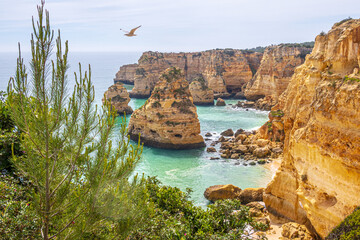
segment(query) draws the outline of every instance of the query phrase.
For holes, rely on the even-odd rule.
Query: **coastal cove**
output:
[[[190,195],[197,205],[206,206],[209,202],[203,197],[203,193],[208,186],[220,184],[232,184],[241,188],[256,187],[265,187],[271,179],[273,172],[262,165],[250,166],[244,166],[241,160],[227,160],[223,159],[215,160],[210,160],[210,157],[218,157],[220,153],[207,153],[205,149],[185,150],[167,150],[144,147],[142,159],[135,172],[141,175],[143,173],[148,176],[156,176],[163,184],[178,187],[183,191],[190,187],[193,191]],[[240,128],[247,130],[255,129],[264,124],[267,120],[268,112],[255,110],[247,110],[233,107],[237,102],[237,100],[226,100],[227,106],[223,107],[209,106],[197,106],[197,111],[200,122],[202,137],[208,132],[213,133],[211,140],[205,141],[207,146],[213,141],[217,139],[222,131],[231,128],[235,131]],[[71,90],[74,83],[74,79],[71,73],[78,70],[78,62],[81,62],[83,70],[87,69],[87,64],[91,64],[92,74],[92,80],[94,84],[96,93],[95,100],[97,104],[101,104],[102,95],[113,82],[114,75],[118,70],[121,65],[136,62],[141,53],[71,53],[69,56],[70,64],[68,89]],[[0,54],[0,75],[1,83],[0,90],[6,90],[6,88],[9,76],[13,76],[15,71],[17,53]],[[130,105],[134,110],[143,105],[146,99],[131,99]],[[29,61],[29,54],[24,54],[25,62]],[[128,85],[124,86],[129,90],[134,86]],[[219,150],[219,144],[214,147]],[[121,119],[119,116],[118,120],[120,125]]]

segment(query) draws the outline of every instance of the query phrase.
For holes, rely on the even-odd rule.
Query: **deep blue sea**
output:
[[[253,166],[243,166],[241,160],[210,160],[210,157],[214,157],[219,156],[219,153],[207,153],[205,149],[189,150],[166,150],[144,147],[141,163],[136,168],[136,173],[152,176],[157,176],[160,181],[165,184],[178,187],[182,189],[190,188],[194,191],[191,196],[197,205],[204,206],[209,202],[203,197],[203,193],[208,186],[219,184],[233,184],[241,188],[254,187],[265,187],[270,180],[273,173],[268,168],[259,165]],[[71,90],[74,82],[73,72],[78,70],[78,63],[81,62],[83,70],[87,69],[89,63],[91,64],[92,76],[92,80],[95,87],[96,97],[96,103],[101,105],[101,98],[109,86],[113,84],[113,79],[120,66],[125,64],[136,63],[141,54],[136,52],[127,53],[123,52],[111,53],[101,53],[73,52],[69,54],[70,69],[68,70],[69,90]],[[199,106],[197,109],[201,127],[201,133],[203,136],[208,132],[213,134],[212,140],[217,139],[222,131],[231,128],[235,131],[240,128],[249,130],[258,128],[267,121],[267,112],[252,110],[246,111],[242,109],[233,108],[231,104],[236,104],[237,100],[226,100],[227,106],[223,107],[209,106],[211,107]],[[9,78],[14,75],[16,68],[16,63],[17,53],[4,53],[0,52],[0,90],[6,90]],[[130,103],[133,109],[140,107],[145,101],[145,99],[132,99]],[[29,63],[30,53],[23,53],[25,63]],[[127,89],[131,90],[132,85],[125,85]],[[207,143],[207,146],[211,143],[210,139]],[[215,147],[219,150],[219,145]]]

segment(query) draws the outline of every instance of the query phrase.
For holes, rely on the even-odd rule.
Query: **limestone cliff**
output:
[[[126,64],[128,65],[121,66],[119,71],[116,73],[116,77],[114,78],[114,82],[116,83],[118,82],[128,84],[134,84],[134,77],[136,73],[136,70],[138,66],[138,64]]]
[[[279,44],[281,45],[270,46],[266,48],[259,68],[251,81],[246,85],[245,96],[248,100],[258,100],[258,99],[270,96],[276,102],[278,98],[286,89],[296,67],[303,63],[306,55],[311,52],[311,48],[287,44]]]
[[[120,82],[109,87],[107,91],[104,94],[105,98],[109,101],[110,101],[112,106],[114,107],[118,114],[122,115],[125,111],[126,114],[131,114],[133,111],[131,107],[127,105],[130,101],[129,93],[127,91]]]
[[[212,89],[217,96],[229,96],[229,93],[235,93],[240,91],[243,85],[249,82],[258,68],[262,57],[262,53],[242,51],[243,50],[224,49],[222,50],[210,50],[201,52],[183,53],[171,53],[149,52],[144,52],[135,68],[135,73],[133,70],[134,66],[122,67],[117,74],[117,79],[124,79],[125,74],[128,82],[134,81],[134,88],[131,93],[131,97],[148,97],[153,89],[159,78],[160,73],[166,69],[173,66],[183,70],[186,80],[190,82],[197,77],[203,77],[208,87]],[[134,72],[131,79],[130,72]]]
[[[173,67],[166,70],[160,77],[150,97],[143,106],[135,111],[132,115],[128,128],[131,139],[137,141],[140,133],[141,141],[146,145],[160,148],[179,149],[187,149],[203,147],[205,146],[204,140],[200,134],[200,123],[198,119],[196,110],[189,89],[189,85],[179,69]]]
[[[306,57],[305,63],[296,69],[287,89],[279,98],[279,102],[275,109],[282,109],[284,116],[282,117],[285,131],[284,152],[284,159],[275,177],[265,190],[264,201],[270,213],[282,220],[292,220],[306,225],[322,237],[326,235],[360,204],[360,77],[358,73],[360,62],[360,19],[344,21],[335,25],[328,33],[317,36],[314,48],[311,54]]]
[[[208,88],[206,85],[205,81],[203,78],[199,77],[200,78],[195,78],[189,87],[190,92],[193,98],[193,103],[196,105],[214,105],[214,94],[213,90]]]

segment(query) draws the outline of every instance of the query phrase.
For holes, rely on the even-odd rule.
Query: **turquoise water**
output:
[[[191,196],[197,205],[204,206],[209,202],[203,197],[203,193],[208,186],[219,184],[233,184],[241,188],[254,187],[264,187],[270,180],[272,176],[272,172],[260,165],[252,166],[243,166],[241,160],[210,160],[210,157],[217,157],[220,153],[207,153],[205,149],[187,150],[167,150],[144,147],[141,163],[136,168],[136,173],[152,176],[156,176],[165,184],[178,187],[184,190],[187,188],[192,188],[193,192]],[[82,63],[84,68],[90,63],[92,67],[92,78],[95,88],[96,95],[95,102],[99,105],[104,92],[113,82],[113,78],[121,65],[136,62],[142,53],[69,53],[70,70],[68,74],[69,80],[69,89],[72,90],[73,81],[72,72],[77,71],[78,67],[78,61]],[[242,109],[232,108],[232,105],[228,105],[224,107],[208,106],[198,106],[197,110],[201,126],[201,134],[204,136],[208,131],[215,135],[207,142],[207,146],[214,140],[218,138],[220,133],[229,128],[236,130],[240,128],[249,130],[260,127],[267,119],[267,112],[252,110],[246,111]],[[14,75],[16,64],[16,53],[0,53],[0,90],[5,90],[10,76]],[[134,110],[144,104],[145,99],[131,99],[130,105]],[[236,104],[238,100],[226,100],[227,105],[228,104]],[[26,63],[29,58],[29,54],[24,54]],[[132,86],[126,85],[127,89],[131,90]],[[218,145],[214,147],[219,149]]]
[[[203,197],[203,193],[208,186],[220,184],[233,184],[241,188],[254,187],[265,187],[272,177],[272,172],[260,165],[252,166],[243,166],[241,160],[227,160],[223,159],[215,160],[210,160],[211,157],[219,157],[220,153],[206,153],[206,148],[202,149],[186,150],[168,150],[152,148],[145,146],[143,150],[142,162],[138,165],[136,172],[140,174],[144,173],[149,176],[157,176],[164,184],[178,187],[183,190],[190,187],[193,191],[191,197],[197,205],[206,206],[209,202]],[[228,105],[224,107],[210,106],[198,106],[197,111],[201,127],[201,133],[204,138],[209,138],[204,136],[208,131],[214,135],[206,143],[208,147],[211,142],[219,138],[221,132],[230,128],[234,130],[241,128],[248,130],[257,128],[266,122],[268,118],[266,112],[233,108],[232,105]],[[131,99],[130,106],[134,109],[138,108],[144,104],[145,99]],[[226,100],[227,104],[236,104],[238,100]],[[124,86],[131,91],[132,86]],[[219,150],[219,144],[214,147]]]

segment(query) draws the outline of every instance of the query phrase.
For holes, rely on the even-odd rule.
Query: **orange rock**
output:
[[[360,190],[360,81],[355,69],[359,68],[360,60],[360,19],[356,19],[337,24],[326,34],[322,34],[316,37],[315,45],[311,54],[307,56],[305,63],[296,69],[287,89],[279,98],[279,102],[275,109],[280,109],[284,112],[283,121],[285,135],[284,148],[284,157],[281,166],[272,182],[267,187],[263,198],[267,208],[272,215],[287,221],[291,220],[305,225],[314,232],[316,232],[323,238],[360,204],[359,194]]]
[[[150,97],[142,107],[138,109],[133,113],[129,123],[128,132],[131,138],[137,142],[140,133],[140,140],[146,145],[160,148],[179,149],[187,149],[203,147],[205,146],[203,138],[200,134],[200,125],[197,114],[189,89],[189,85],[182,74],[180,73],[180,69],[172,68],[168,68],[162,75]]]
[[[205,198],[213,202],[218,200],[231,199],[236,199],[239,195],[241,191],[241,189],[231,184],[226,184],[228,185],[215,185],[210,187],[205,190],[204,195]]]

